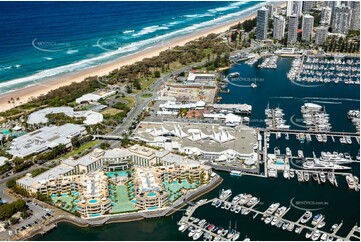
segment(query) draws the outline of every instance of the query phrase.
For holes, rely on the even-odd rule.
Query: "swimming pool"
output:
[[[89,214],[89,217],[95,217],[100,216],[100,214]]]
[[[156,196],[156,193],[152,192],[147,195],[150,197]]]
[[[154,207],[149,207],[148,210],[154,210],[159,208],[156,206],[152,206]]]
[[[284,165],[284,161],[282,160],[276,160],[276,165]]]
[[[115,178],[116,176],[121,177],[127,177],[128,175],[127,171],[120,171],[116,172],[107,172],[106,175],[111,178]]]
[[[96,199],[92,199],[88,201],[90,202],[89,203],[93,204],[98,202],[97,201]]]

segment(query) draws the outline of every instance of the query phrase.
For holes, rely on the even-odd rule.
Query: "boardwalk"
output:
[[[283,133],[284,134],[294,134],[294,135],[302,133],[307,134],[315,135],[320,134],[326,134],[327,136],[342,137],[349,136],[358,139],[360,135],[359,133],[344,132],[328,131],[320,131],[302,130],[293,130],[289,129],[285,130],[273,129],[269,129],[261,128],[260,131],[263,132],[267,132],[275,134],[279,132]]]

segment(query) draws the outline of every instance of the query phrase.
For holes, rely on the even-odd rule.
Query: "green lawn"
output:
[[[96,144],[100,142],[97,140],[93,140],[95,141],[91,141],[84,144],[77,149],[76,149],[65,155],[59,158],[68,158],[72,156],[80,153],[87,149],[92,147],[96,145]]]
[[[137,210],[134,203],[129,200],[128,195],[127,189],[125,185],[120,185],[116,186],[116,196],[111,200],[115,203],[114,204],[110,213],[115,213],[130,212],[135,211]]]

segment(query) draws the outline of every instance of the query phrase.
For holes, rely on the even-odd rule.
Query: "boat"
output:
[[[196,229],[191,230],[188,234],[188,237],[194,237],[192,236],[196,233]]]
[[[231,189],[226,190],[222,189],[221,194],[219,197],[221,200],[227,200],[232,194],[232,193]]]
[[[319,230],[315,230],[311,238],[313,241],[314,241],[318,240],[321,234]]]
[[[305,223],[306,223],[310,220],[312,216],[312,212],[310,211],[306,211],[302,217],[301,218],[300,222],[304,224]]]
[[[181,224],[178,229],[179,231],[183,231],[187,229],[189,226],[188,224],[184,223],[185,224]]]
[[[310,229],[309,232],[306,233],[305,236],[307,239],[311,237],[312,233],[312,232]]]
[[[278,222],[278,217],[274,216],[271,222],[272,227],[273,226],[277,224],[276,223]]]
[[[316,137],[317,141],[321,143],[322,141],[323,143],[323,140],[321,134],[317,134]]]
[[[303,176],[305,181],[309,181],[309,174],[306,170],[303,174]]]
[[[241,76],[240,75],[240,73],[238,72],[233,72],[229,74],[228,77],[232,78],[237,77]]]
[[[273,216],[271,216],[267,217],[264,221],[266,225],[267,224],[271,223],[272,219],[273,221]]]
[[[300,234],[302,230],[302,227],[300,227],[296,226],[295,231],[295,233]]]
[[[265,212],[266,215],[270,215],[274,213],[278,208],[280,205],[279,203],[273,203]]]
[[[257,86],[257,84],[253,83],[251,85],[252,88],[256,88]]]
[[[221,235],[223,233],[224,229],[222,228],[220,228],[217,232],[218,235]]]
[[[355,189],[355,183],[353,178],[352,175],[348,174],[347,176],[346,174],[346,180],[349,188],[351,189]]]
[[[315,181],[319,182],[319,177],[317,172],[313,172],[315,173],[312,173],[312,177],[314,180]]]
[[[346,143],[348,144],[352,144],[352,141],[350,136],[346,136]]]
[[[301,182],[303,181],[303,175],[302,171],[298,170],[296,171],[297,179],[300,183]]]
[[[316,225],[322,221],[323,221],[324,217],[322,214],[316,214],[313,218],[312,222],[311,223],[312,225]]]
[[[241,209],[241,206],[237,206],[234,212],[237,214],[240,213]]]
[[[230,239],[233,241],[235,241],[239,238],[240,234],[239,232],[236,232],[232,238]]]
[[[239,176],[240,177],[242,175],[240,171],[232,170],[230,173],[231,176]]]
[[[289,135],[290,134],[286,133],[285,138],[287,140],[289,140]]]
[[[219,235],[215,237],[214,240],[215,241],[221,241],[221,235],[220,237]]]
[[[310,142],[311,141],[312,141],[311,135],[308,133],[306,135],[306,141]]]
[[[345,137],[341,137],[339,140],[341,144],[346,144],[347,142]]]
[[[295,224],[294,226],[294,223],[290,223],[287,228],[288,231],[292,232],[294,228]]]
[[[193,240],[197,240],[201,237],[204,232],[203,231],[199,229],[200,230],[196,230],[198,231],[193,235]]]
[[[330,230],[333,231],[338,227],[338,224],[334,224],[334,226],[333,224]]]
[[[325,183],[326,181],[326,176],[324,172],[320,172],[320,179],[322,183]]]
[[[253,197],[248,201],[247,206],[252,206],[258,202],[260,200],[258,198],[254,197]]]
[[[193,222],[193,223],[197,223],[201,220],[199,218],[195,218]]]
[[[283,173],[283,177],[286,179],[289,179],[289,174],[288,170],[285,169]]]
[[[275,216],[279,216],[278,217],[282,215],[283,215],[283,213],[288,209],[284,206],[281,206],[283,207],[278,208],[275,214]]]
[[[285,222],[282,227],[283,230],[286,230],[289,224],[289,222]]]
[[[328,172],[327,174],[327,178],[329,182],[333,185],[334,183],[334,174],[332,172]]]
[[[303,168],[306,169],[311,169],[313,170],[317,169],[324,170],[343,170],[352,169],[350,168],[351,167],[338,165],[334,163],[322,161],[320,159],[316,158],[307,158],[309,159],[305,159],[305,161],[303,164]]]
[[[327,233],[323,233],[320,240],[323,241],[328,241],[328,237]]]
[[[293,170],[292,167],[289,171],[289,174],[290,178],[294,178],[295,174],[294,168]]]
[[[290,157],[292,156],[292,153],[289,147],[286,147],[286,155]]]
[[[304,155],[302,150],[298,150],[298,157],[300,158],[304,158]]]
[[[317,226],[317,228],[321,228],[325,226],[326,223],[323,221],[321,221]]]

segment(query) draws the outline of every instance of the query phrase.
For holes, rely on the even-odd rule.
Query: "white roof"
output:
[[[190,72],[187,78],[187,81],[195,81],[196,78],[215,78],[215,74],[207,73],[196,73]]]
[[[99,123],[103,121],[103,115],[99,113],[92,111],[74,111],[73,108],[69,107],[48,107],[50,108],[45,108],[32,113],[29,115],[27,123],[30,124],[37,124],[46,123],[49,121],[47,117],[46,116],[53,113],[55,114],[59,113],[63,113],[68,116],[71,117],[84,117],[85,119],[83,123],[89,125],[95,124]]]

